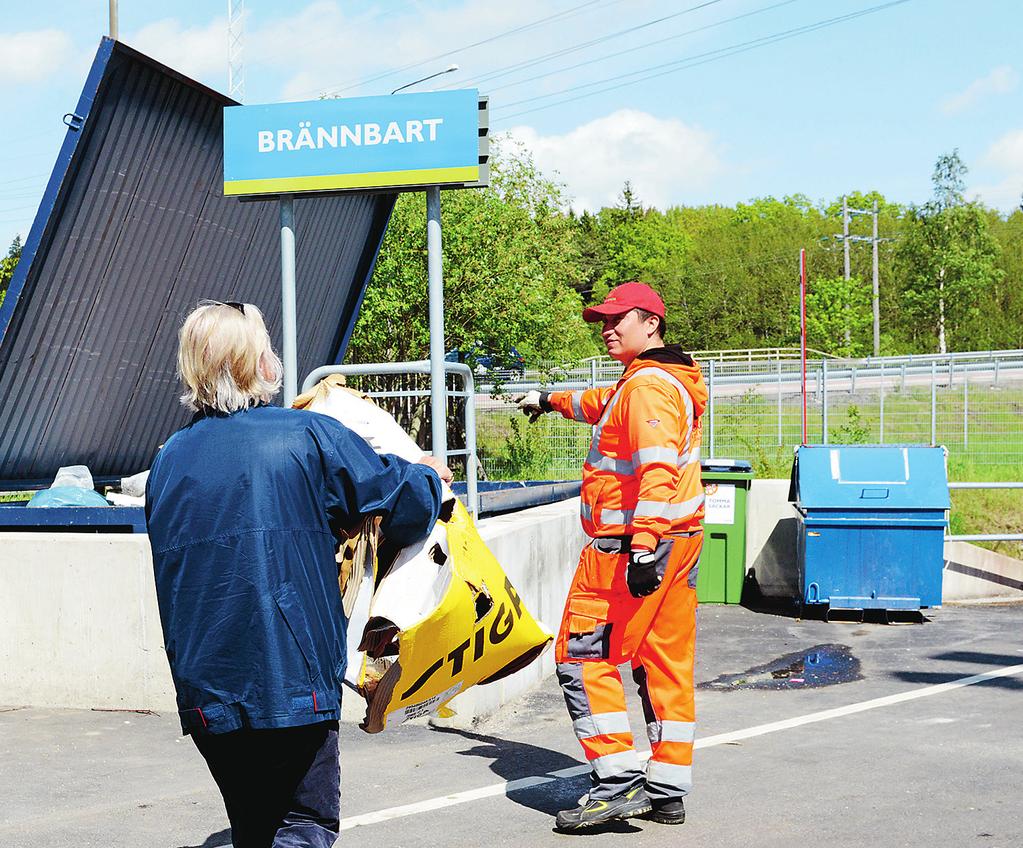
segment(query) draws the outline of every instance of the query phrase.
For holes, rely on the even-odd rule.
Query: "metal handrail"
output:
[[[960,535],[948,535],[944,537],[944,541],[961,541],[965,542],[978,541],[1023,541],[1023,534],[962,534]]]
[[[946,535],[943,541],[961,541],[965,542],[982,541],[1023,541],[1023,533],[1015,533],[1013,534],[972,534]],[[1023,489],[1023,482],[1010,482],[1000,481],[998,482],[948,482],[948,489]]]
[[[477,489],[478,473],[478,459],[476,451],[475,386],[472,371],[468,365],[444,361],[444,372],[461,378],[463,391],[455,394],[466,398],[464,413],[466,440],[466,450],[447,451],[451,455],[466,455],[466,497],[468,510],[475,519],[479,513],[479,498]],[[322,379],[331,374],[354,376],[393,374],[431,374],[431,363],[428,359],[408,362],[319,366],[308,374],[302,384],[302,392],[306,392]]]
[[[873,360],[868,364],[855,364],[849,361],[829,359],[820,362],[827,362],[827,381],[832,384],[862,380],[882,380],[887,384],[901,383],[906,377],[948,379],[948,369],[934,370],[935,360],[918,360],[912,363],[905,361],[898,367],[890,367],[887,361]],[[537,379],[538,372],[525,372],[521,377],[504,380],[503,388],[518,391],[556,387],[563,390],[616,385],[617,378],[592,379],[584,370],[577,368],[563,370],[559,379],[545,383]],[[797,392],[802,376],[798,370],[775,371],[745,371],[738,373],[723,373],[721,369],[741,363],[732,362],[722,363],[712,360],[717,366],[715,377],[717,385],[767,386],[773,388],[781,385]],[[999,360],[992,359],[955,365],[954,375],[960,380],[975,372],[985,373],[994,370],[995,376],[1017,375],[1023,368],[1023,356],[1018,362],[1010,361],[998,367]],[[485,382],[478,387],[488,393],[493,390],[493,383]],[[705,364],[709,371],[710,361]]]
[[[1023,489],[1023,482],[948,482],[948,489]]]

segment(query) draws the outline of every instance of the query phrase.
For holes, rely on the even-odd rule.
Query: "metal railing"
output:
[[[945,541],[982,542],[1001,541],[1023,541],[1023,533],[1003,533],[1001,534],[968,534],[948,535],[944,537]],[[966,482],[952,481],[947,485],[950,490],[958,489],[963,490],[992,489],[1012,489],[1023,490],[1023,482]]]
[[[971,466],[1023,468],[1023,350],[855,359],[818,358],[807,362],[808,443],[944,444],[949,450],[953,462]],[[703,441],[708,452],[749,457],[762,472],[791,461],[791,449],[801,442],[801,370],[799,360],[764,357],[752,361],[699,358],[710,392],[703,420]],[[516,479],[522,464],[509,455],[508,439],[516,439],[520,456],[527,448],[545,469],[542,479],[577,479],[590,429],[584,424],[560,420],[532,426],[527,433],[509,426],[515,412],[508,395],[536,388],[559,390],[614,385],[623,373],[622,365],[606,357],[596,357],[567,365],[545,364],[543,369],[505,374],[502,383],[493,383],[487,375],[480,375],[479,434],[483,467],[491,479]]]
[[[447,390],[447,397],[465,398],[464,417],[466,444],[465,449],[449,449],[446,456],[464,456],[466,464],[466,491],[467,509],[474,518],[479,514],[478,477],[478,462],[476,440],[476,390],[472,370],[465,364],[444,361],[444,374],[459,377],[462,382],[462,391]],[[340,365],[323,366],[315,369],[307,375],[302,385],[302,392],[308,391],[327,375],[338,374],[347,376],[431,374],[431,364],[429,360],[396,363]],[[430,397],[429,389],[406,391],[369,391],[365,393],[372,397]]]

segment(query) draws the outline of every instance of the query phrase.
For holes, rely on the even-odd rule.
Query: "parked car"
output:
[[[445,354],[445,360],[451,362],[458,362],[469,364],[476,376],[495,378],[521,378],[525,370],[525,360],[513,345],[506,353],[486,351],[481,346],[474,346],[467,349],[455,349]]]

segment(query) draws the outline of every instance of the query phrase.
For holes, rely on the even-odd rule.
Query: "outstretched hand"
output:
[[[537,390],[531,390],[523,394],[513,395],[511,399],[522,413],[528,416],[531,423],[534,423],[545,411],[541,404],[541,393]]]

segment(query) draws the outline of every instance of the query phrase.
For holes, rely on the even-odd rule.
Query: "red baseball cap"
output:
[[[602,321],[606,316],[619,315],[635,308],[643,309],[663,319],[665,315],[665,306],[660,296],[650,287],[643,283],[634,281],[619,285],[610,291],[602,304],[585,308],[582,314],[585,321],[590,322]]]

